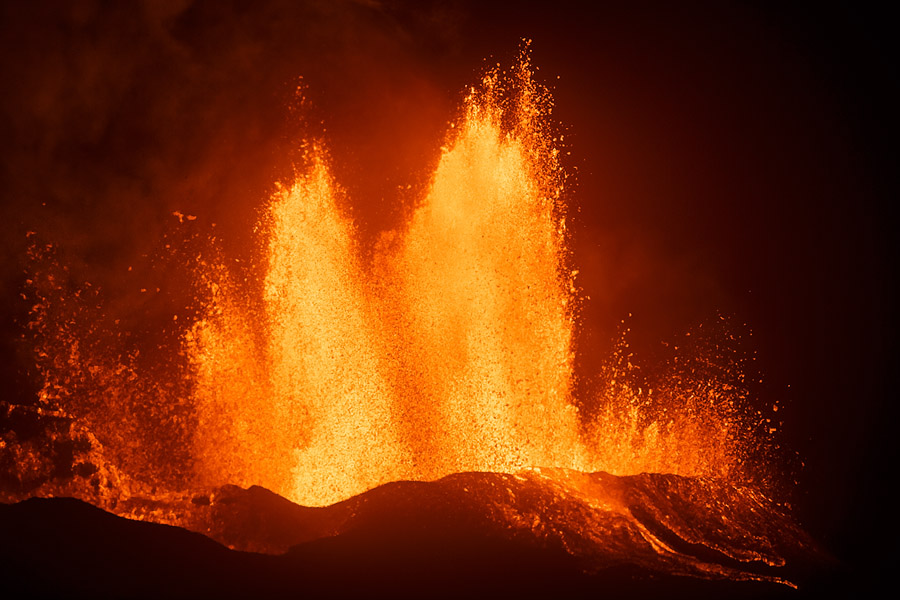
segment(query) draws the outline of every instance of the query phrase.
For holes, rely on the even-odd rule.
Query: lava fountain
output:
[[[199,473],[205,482],[260,484],[300,502],[327,504],[393,479],[399,464],[391,416],[392,398],[376,341],[379,329],[372,326],[360,269],[356,262],[351,224],[339,215],[334,199],[338,191],[320,156],[315,156],[310,171],[272,198],[267,215],[268,244],[262,315],[248,315],[230,296],[235,288],[223,281],[214,284],[216,291],[205,319],[198,322],[188,336],[189,355],[196,370],[194,397],[200,420],[195,441]],[[249,324],[259,323],[264,333],[257,337]]]
[[[193,395],[199,421],[194,443],[201,480],[208,484],[262,485],[306,505],[327,505],[397,479],[431,480],[464,471],[515,472],[527,467],[554,467],[628,475],[649,470],[687,475],[731,475],[740,455],[735,406],[740,387],[709,379],[701,390],[669,384],[658,386],[667,419],[649,423],[647,393],[628,384],[628,364],[612,367],[601,410],[589,418],[580,418],[573,392],[573,334],[578,296],[568,250],[562,172],[555,140],[547,125],[552,106],[550,94],[534,81],[526,54],[511,73],[489,72],[465,98],[465,110],[442,153],[427,194],[403,230],[381,246],[370,270],[362,269],[352,224],[339,210],[340,189],[329,172],[326,152],[314,144],[307,150],[307,168],[272,197],[263,220],[265,273],[260,309],[251,310],[221,264],[206,270],[212,291],[205,315],[186,336],[194,375]]]
[[[806,538],[756,484],[766,478],[765,465],[752,460],[771,428],[762,413],[751,410],[743,360],[733,347],[740,341],[723,317],[701,328],[653,376],[639,375],[623,339],[616,345],[588,398],[576,396],[574,336],[580,301],[567,231],[566,180],[551,122],[552,98],[533,78],[527,50],[511,71],[491,70],[468,92],[424,195],[402,228],[384,234],[366,261],[352,220],[345,215],[346,195],[332,174],[324,145],[307,141],[294,181],[280,185],[265,205],[258,224],[258,273],[239,275],[212,239],[189,251],[199,300],[155,362],[129,344],[130,336],[105,314],[102,290],[76,283],[49,245],[33,244],[31,332],[42,386],[36,407],[7,407],[9,414],[30,410],[44,425],[43,437],[2,439],[4,453],[13,453],[5,498],[72,495],[132,518],[183,525],[235,547],[273,552],[339,531],[380,507],[425,505],[443,494],[452,510],[473,511],[490,527],[527,528],[538,539],[555,538],[590,571],[631,553],[636,564],[660,572],[707,577],[782,581],[761,572],[784,564],[786,552],[810,547]],[[305,507],[330,507],[326,513],[296,513],[294,534],[265,538],[257,526],[234,539],[241,503],[261,501],[252,492],[235,500],[231,485],[266,488]],[[402,481],[434,482],[429,490],[383,486]]]
[[[442,462],[430,461],[423,475],[431,477],[457,471],[511,472],[530,465],[581,467],[577,415],[571,403],[574,286],[567,266],[564,206],[560,203],[562,178],[556,152],[542,127],[549,110],[549,100],[531,79],[527,63],[522,62],[512,81],[513,97],[506,103],[497,73],[488,75],[466,100],[466,112],[454,140],[440,158],[428,196],[413,217],[397,259],[396,276],[409,323],[402,330],[411,332],[406,372],[413,381],[404,383],[419,405],[434,406],[436,410],[412,423],[417,430],[429,432]]]
[[[572,335],[575,288],[567,263],[565,218],[557,153],[543,127],[551,99],[533,80],[524,57],[512,77],[502,80],[499,71],[490,72],[466,98],[464,116],[439,161],[428,193],[395,244],[385,245],[370,274],[360,267],[352,222],[341,216],[336,199],[341,192],[329,172],[324,151],[312,146],[307,170],[271,198],[264,221],[267,260],[261,314],[251,316],[234,300],[235,288],[220,276],[206,315],[188,335],[189,354],[196,373],[194,394],[200,421],[196,441],[201,472],[209,481],[264,485],[303,504],[330,504],[394,479],[434,479],[461,471],[513,472],[532,465],[584,469],[586,456],[570,391],[573,374]],[[266,334],[257,337],[249,323],[259,323]]]

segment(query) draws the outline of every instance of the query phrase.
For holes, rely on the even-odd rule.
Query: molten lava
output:
[[[375,342],[377,331],[367,309],[362,274],[356,262],[351,224],[339,215],[335,202],[337,190],[320,157],[316,155],[311,171],[272,198],[268,214],[268,259],[263,301],[264,315],[248,316],[231,298],[235,287],[218,285],[207,318],[199,322],[188,338],[197,375],[194,395],[201,421],[196,438],[200,472],[207,482],[259,484],[304,502],[324,504],[346,497],[395,478],[398,458],[391,417],[391,397]],[[264,332],[258,344],[250,323],[257,324]]]
[[[401,387],[417,406],[435,407],[422,416],[412,415],[413,432],[426,431],[436,459],[425,459],[421,475],[432,478],[459,471],[511,472],[531,465],[582,467],[577,415],[571,400],[574,287],[566,263],[564,206],[560,203],[562,178],[556,159],[557,152],[542,127],[549,110],[549,100],[532,80],[524,62],[511,82],[513,97],[507,102],[497,73],[492,73],[466,98],[466,112],[455,138],[442,155],[427,198],[414,215],[395,263],[395,276],[406,321],[398,329],[409,333],[408,349]]]
[[[194,269],[204,290],[201,310],[165,368],[148,368],[136,352],[124,351],[121,332],[101,326],[99,292],[87,289],[68,295],[64,271],[43,251],[35,254],[33,329],[43,386],[41,410],[59,410],[91,433],[85,443],[97,463],[109,463],[82,496],[103,495],[105,489],[185,489],[230,484],[263,486],[306,506],[328,505],[394,480],[434,480],[467,470],[512,473],[534,466],[626,475],[650,472],[740,480],[753,427],[742,410],[747,393],[739,362],[722,362],[720,349],[698,348],[676,358],[652,386],[637,384],[627,348],[620,343],[592,397],[575,398],[573,336],[578,298],[567,240],[564,182],[556,139],[548,126],[552,103],[548,91],[534,81],[526,52],[512,72],[490,71],[466,97],[462,119],[454,125],[425,196],[402,230],[388,234],[364,265],[353,223],[341,212],[346,196],[330,173],[327,152],[313,143],[294,182],[281,186],[267,204],[258,227],[263,258],[257,283],[236,277],[221,254],[207,252]]]
[[[400,244],[385,249],[372,275],[360,269],[352,224],[339,213],[339,192],[321,151],[312,150],[309,169],[271,199],[266,217],[267,261],[261,316],[243,313],[221,266],[207,316],[189,334],[190,353],[196,372],[195,402],[200,416],[197,441],[200,470],[210,483],[261,484],[306,505],[326,505],[396,479],[434,479],[460,471],[512,472],[533,465],[585,468],[577,415],[571,401],[574,286],[566,264],[565,227],[557,153],[541,126],[549,111],[549,97],[533,81],[524,61],[505,91],[498,72],[491,73],[468,95],[464,119],[440,160],[429,193],[412,218]],[[266,331],[260,338],[250,329],[253,321]]]
[[[206,484],[262,485],[305,505],[327,505],[396,479],[432,480],[465,470],[512,473],[532,465],[628,474],[647,471],[693,475],[729,476],[737,453],[733,416],[734,389],[706,380],[702,390],[668,384],[656,391],[668,407],[663,422],[648,422],[645,393],[622,383],[628,373],[611,373],[602,406],[590,420],[580,419],[573,395],[573,330],[576,289],[568,258],[562,172],[553,138],[546,125],[551,107],[549,94],[533,81],[526,57],[509,77],[491,71],[466,98],[464,115],[442,154],[427,195],[396,242],[383,247],[370,273],[361,267],[352,223],[340,214],[341,192],[328,170],[326,153],[313,146],[306,171],[272,197],[264,221],[267,260],[261,314],[255,314],[237,299],[244,292],[229,282],[224,266],[214,267],[212,299],[206,315],[187,337],[195,373],[194,402],[200,417],[195,441],[199,473]]]

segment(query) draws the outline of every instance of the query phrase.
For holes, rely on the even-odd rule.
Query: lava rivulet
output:
[[[738,407],[746,395],[738,367],[725,365],[726,378],[693,368],[689,374],[674,371],[651,390],[630,382],[630,365],[621,346],[591,398],[576,398],[573,338],[579,300],[568,242],[563,173],[556,139],[549,125],[550,93],[534,81],[526,54],[510,73],[491,71],[470,91],[433,174],[429,190],[403,226],[374,250],[375,258],[363,264],[354,225],[341,208],[348,198],[330,172],[327,151],[311,143],[296,180],[281,186],[266,205],[258,227],[262,259],[256,285],[239,280],[221,257],[201,259],[193,268],[205,292],[202,310],[180,338],[181,386],[166,386],[159,369],[143,372],[125,358],[110,360],[111,346],[96,341],[97,326],[87,327],[92,343],[77,338],[79,313],[60,317],[65,305],[51,312],[53,290],[40,292],[42,309],[34,312],[45,395],[90,426],[115,418],[129,425],[130,460],[122,475],[139,482],[144,476],[132,455],[154,439],[154,466],[177,438],[184,476],[170,480],[193,486],[261,485],[304,505],[328,505],[393,480],[432,480],[464,471],[516,472],[528,467],[549,467],[627,475],[648,471],[729,478],[740,471],[748,427]],[[123,443],[112,422],[95,428],[98,442],[113,463]],[[128,382],[111,391],[121,372],[129,373]],[[94,389],[85,383],[101,380],[105,387]],[[144,406],[141,419],[128,407]],[[93,349],[102,359],[84,356]]]

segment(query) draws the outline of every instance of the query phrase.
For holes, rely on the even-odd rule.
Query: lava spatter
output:
[[[82,312],[67,312],[66,285],[58,280],[42,291],[39,318],[34,320],[46,396],[60,406],[82,406],[72,413],[104,433],[124,419],[140,436],[98,435],[109,457],[126,456],[123,475],[138,480],[154,471],[135,464],[143,456],[157,464],[166,448],[179,448],[179,486],[261,485],[304,505],[326,506],[395,480],[433,480],[467,470],[513,473],[533,466],[627,475],[650,472],[729,479],[743,477],[747,425],[736,406],[746,399],[736,364],[722,364],[726,378],[698,367],[662,375],[649,388],[632,383],[627,348],[619,346],[591,396],[575,398],[574,336],[579,301],[567,233],[566,180],[552,128],[550,93],[534,80],[527,50],[511,71],[491,70],[468,92],[421,202],[392,236],[395,243],[374,249],[377,259],[363,267],[357,231],[341,207],[350,200],[330,172],[328,154],[320,144],[307,144],[304,166],[267,201],[260,217],[256,285],[236,280],[219,254],[209,253],[192,267],[203,292],[199,310],[168,360],[181,362],[178,387],[166,386],[164,371],[108,358],[117,346],[96,341],[120,334],[84,320]],[[150,455],[146,438],[177,423],[178,436],[158,439]],[[83,382],[105,382],[100,394]]]

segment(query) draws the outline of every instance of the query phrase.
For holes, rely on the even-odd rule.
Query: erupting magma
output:
[[[263,298],[264,314],[251,318],[238,312],[225,285],[211,316],[196,325],[192,355],[198,370],[197,400],[203,420],[198,441],[205,471],[216,479],[260,483],[305,504],[328,504],[394,479],[433,479],[459,471],[509,472],[529,466],[585,467],[576,411],[571,403],[573,296],[572,276],[565,268],[565,227],[556,154],[540,128],[546,102],[521,65],[515,98],[505,105],[497,73],[484,78],[481,89],[470,93],[459,132],[442,154],[428,194],[401,235],[401,242],[384,250],[375,267],[367,272],[358,262],[353,225],[339,214],[337,198],[340,193],[321,152],[313,150],[308,169],[272,199],[267,214],[268,259]],[[251,322],[265,327],[265,335],[257,339],[249,329]]]
[[[90,424],[108,460],[120,465],[122,479],[141,479],[139,453],[158,452],[147,439],[168,440],[165,432],[177,425],[191,485],[261,485],[304,505],[328,505],[393,480],[432,480],[465,470],[513,473],[529,467],[553,467],[627,475],[645,471],[730,478],[742,470],[744,423],[738,418],[742,375],[732,372],[718,380],[693,369],[661,379],[652,390],[630,384],[628,352],[620,347],[590,398],[575,398],[573,333],[580,303],[568,241],[563,191],[566,179],[559,162],[559,143],[550,125],[551,97],[535,80],[526,54],[508,74],[494,69],[467,93],[462,118],[453,126],[426,193],[402,229],[384,234],[369,260],[363,260],[355,227],[342,210],[345,198],[321,144],[310,143],[294,182],[280,186],[265,208],[259,227],[262,255],[258,282],[248,284],[232,274],[223,258],[201,260],[195,270],[206,289],[201,314],[181,338],[185,385],[178,396],[126,358],[89,357],[91,344],[53,320],[45,290],[32,329],[55,327],[64,333],[43,334],[43,401],[54,401]],[[137,417],[126,407],[156,405],[151,417]],[[71,399],[90,388],[91,402]]]

